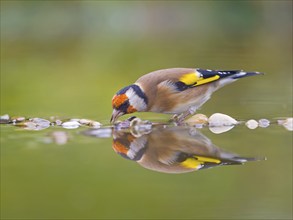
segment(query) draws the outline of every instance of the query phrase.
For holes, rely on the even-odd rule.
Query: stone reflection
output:
[[[143,134],[127,130],[113,130],[113,148],[118,154],[127,159],[135,161],[143,167],[155,171],[167,173],[183,173],[188,172],[225,165],[236,165],[242,164],[248,161],[254,161],[259,159],[253,158],[241,157],[234,153],[223,150],[216,146],[206,137],[197,130],[193,128],[171,127],[154,127],[152,130]]]

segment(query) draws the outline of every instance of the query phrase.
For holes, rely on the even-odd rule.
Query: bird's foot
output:
[[[190,107],[188,111],[184,112],[185,113],[177,114],[173,115],[173,116],[170,121],[176,125],[178,126],[182,126],[186,124],[185,121],[185,119],[192,115],[196,112],[196,108],[194,107]]]
[[[187,116],[188,118],[189,113],[188,115],[185,113],[181,113],[183,114],[177,114],[173,115],[173,116],[170,121],[176,125],[177,126],[181,126],[185,125],[185,120]]]

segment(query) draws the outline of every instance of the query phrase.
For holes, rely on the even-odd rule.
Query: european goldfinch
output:
[[[260,159],[252,158],[240,157],[236,154],[221,149],[216,146],[206,137],[194,129],[192,130],[181,127],[169,127],[165,128],[157,127],[152,129],[151,133],[136,137],[130,132],[126,130],[113,131],[113,149],[120,155],[125,158],[136,162],[143,167],[155,171],[167,173],[182,173],[200,170],[202,169],[226,165],[233,165],[242,164],[248,161],[255,161]]]
[[[152,72],[140,77],[135,83],[124,88],[117,92],[112,99],[112,105],[113,111],[111,119],[112,124],[117,118],[125,114],[129,114],[135,112],[152,112],[172,114],[181,114],[179,118],[182,120],[191,114],[192,114],[210,98],[212,93],[218,89],[241,78],[261,74],[258,72],[245,72],[241,70],[232,70],[228,71],[196,69],[190,68],[173,68],[169,69],[165,69]]]

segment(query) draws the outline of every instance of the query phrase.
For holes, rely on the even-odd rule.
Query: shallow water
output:
[[[215,135],[207,126],[196,129],[190,127],[154,130],[150,134],[124,133],[117,134],[113,143],[112,129],[93,130],[86,126],[67,129],[57,125],[52,126],[46,121],[35,120],[42,126],[29,122],[30,130],[10,124],[1,124],[1,219],[23,218],[32,219],[140,219],[218,219],[292,219],[292,133],[276,123],[278,119],[292,117],[293,84],[292,53],[292,1],[127,1],[1,1],[1,46],[0,115],[35,117],[51,120],[49,116],[57,116],[64,120],[75,118],[89,118],[107,125],[111,116],[111,100],[115,92],[133,82],[142,75],[155,70],[177,67],[201,68],[206,69],[258,71],[266,75],[244,78],[215,92],[210,100],[197,112],[209,116],[217,112],[225,113],[240,121],[268,119],[272,122],[267,128],[248,129],[243,123],[226,132]],[[220,165],[223,160],[221,152],[229,152],[229,156],[236,154],[240,157],[257,158],[242,165]],[[136,113],[137,117],[154,122],[168,121],[169,115],[146,113]],[[64,127],[73,128],[77,124],[69,123]],[[159,139],[161,131],[167,137]],[[213,166],[207,170],[202,165]],[[181,174],[169,174],[176,171]]]
[[[279,125],[271,125],[266,128],[248,129],[243,123],[222,134],[214,134],[206,127],[199,129],[192,127],[156,126],[143,134],[131,133],[127,130],[113,131],[109,128],[91,129],[84,127],[71,130],[56,126],[39,131],[31,131],[11,125],[1,125],[1,147],[2,207],[6,215],[15,218],[27,217],[32,218],[98,218],[192,218],[232,218],[289,219],[292,213],[292,132]],[[254,158],[258,161],[248,161],[241,165],[227,165],[232,162],[240,163],[239,157]],[[66,135],[65,141],[56,141],[56,131],[59,136]],[[189,164],[183,163],[189,160]]]

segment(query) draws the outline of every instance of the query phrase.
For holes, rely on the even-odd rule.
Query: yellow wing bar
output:
[[[180,77],[179,81],[183,83],[188,86],[196,86],[201,85],[215,81],[219,79],[220,77],[219,75],[215,75],[207,78],[203,78],[201,74],[197,72],[193,72],[191,73],[187,73]]]

